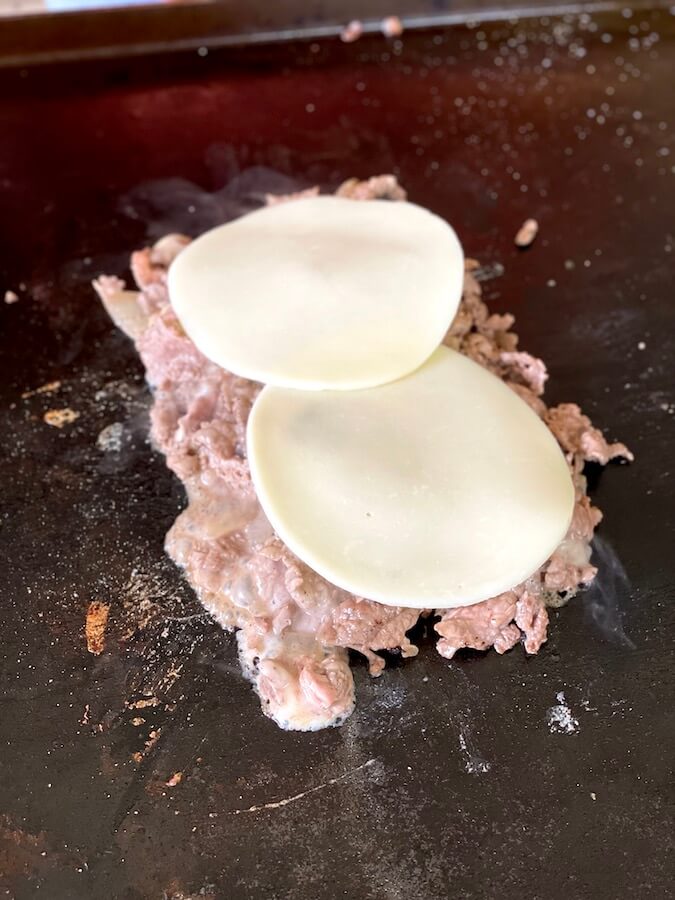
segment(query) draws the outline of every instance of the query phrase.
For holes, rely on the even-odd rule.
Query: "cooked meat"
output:
[[[537,236],[539,229],[539,225],[536,219],[529,218],[525,221],[516,234],[514,240],[515,245],[521,249],[525,249],[531,245]]]
[[[508,591],[504,593],[475,605],[445,610],[435,628],[441,637],[437,644],[438,653],[447,658],[452,658],[458,650],[467,647],[484,650],[494,646],[498,653],[503,653],[515,645],[520,638],[520,630],[511,623],[515,617],[518,595],[517,591]]]
[[[584,415],[577,404],[565,403],[549,409],[545,417],[545,421],[565,452],[573,455],[578,461],[595,462],[605,466],[611,459],[622,458],[632,461],[634,456],[623,443],[608,443],[600,431],[592,426],[590,419]]]
[[[400,200],[405,200],[407,195],[405,191],[398,183],[394,175],[385,174],[383,175],[375,176],[363,181],[354,178],[346,180],[337,190],[335,195],[361,201],[375,199]]]
[[[120,279],[100,277],[94,285],[114,320],[135,340],[155,396],[151,417],[151,438],[185,486],[189,503],[167,534],[166,551],[185,572],[201,601],[223,628],[237,630],[241,667],[260,697],[264,712],[284,728],[310,730],[341,723],[353,708],[355,693],[346,649],[356,650],[367,658],[371,674],[378,675],[386,665],[380,650],[413,657],[418,651],[407,635],[420,616],[420,610],[386,606],[352,595],[328,583],[293,555],[274,533],[257,500],[246,461],[245,422],[261,385],[235,376],[207,360],[184,333],[169,303],[165,274],[173,258],[189,242],[183,235],[171,235],[132,256],[132,269],[139,291],[127,291]],[[633,458],[623,444],[610,444],[573,403],[547,409],[542,398],[547,375],[544,362],[519,350],[513,315],[490,315],[474,273],[478,264],[468,259],[461,305],[445,341],[503,379],[546,422],[566,453],[577,489],[576,507],[568,535],[550,559],[525,584],[471,607],[439,611],[437,651],[448,658],[465,647],[504,653],[520,641],[527,653],[536,653],[546,638],[549,606],[560,604],[594,578],[596,570],[590,563],[590,541],[602,514],[589,501],[582,471],[584,460],[605,463],[616,457]],[[406,195],[393,176],[383,175],[361,182],[353,178],[339,187],[338,194],[360,200],[376,198],[403,199]],[[311,189],[280,198],[267,198],[268,203],[288,201],[316,193]]]

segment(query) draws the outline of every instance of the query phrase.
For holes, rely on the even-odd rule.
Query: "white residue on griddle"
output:
[[[475,775],[487,773],[491,767],[490,763],[483,759],[479,754],[475,752],[470,736],[464,729],[460,729],[459,736],[459,747],[465,759],[464,768],[468,774]]]
[[[400,709],[404,704],[406,697],[406,693],[405,688],[401,685],[391,684],[378,691],[373,704],[377,709],[385,710]]]
[[[579,722],[577,718],[573,716],[572,712],[566,701],[564,692],[557,692],[556,699],[558,703],[547,710],[546,719],[549,729],[551,733],[570,734],[579,732]]]
[[[124,435],[124,425],[120,422],[115,422],[101,429],[98,435],[96,443],[99,450],[106,452],[121,452]]]
[[[618,556],[608,541],[596,535],[593,540],[593,560],[598,569],[598,576],[583,597],[583,604],[587,614],[604,639],[630,649],[635,649],[635,644],[625,632],[623,624],[622,606],[629,600],[632,589],[628,576]]]

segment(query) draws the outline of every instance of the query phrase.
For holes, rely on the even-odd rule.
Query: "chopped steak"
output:
[[[375,176],[363,181],[353,178],[346,181],[337,189],[336,195],[350,199],[359,200],[385,199],[394,201],[401,200],[406,200],[407,195],[405,190],[400,186],[393,175],[385,174],[383,175]]]
[[[534,242],[539,230],[539,225],[536,219],[529,218],[525,221],[516,234],[514,240],[515,245],[523,250],[527,248]]]
[[[420,615],[421,610],[389,606],[349,595],[345,599],[332,609],[326,617],[318,634],[318,639],[323,643],[348,647],[360,651],[368,660],[371,675],[379,675],[384,668],[385,660],[374,651],[399,649],[402,656],[409,657],[418,654],[418,648],[410,642],[405,633],[414,626]]]
[[[153,246],[133,253],[131,266],[139,291],[127,291],[121,279],[103,276],[93,284],[115,322],[134,339],[155,396],[150,420],[152,440],[185,486],[189,502],[166,536],[166,551],[185,573],[204,606],[225,629],[236,629],[242,670],[259,695],[264,712],[285,729],[312,730],[343,722],[354,706],[354,686],[346,650],[355,650],[367,659],[371,675],[381,674],[386,662],[380,651],[396,651],[406,658],[419,652],[407,635],[419,618],[433,611],[387,606],[352,595],[328,583],[291,553],[274,532],[257,501],[246,460],[245,423],[261,385],[230,374],[205,358],[185,334],[170,305],[166,282],[167,267],[190,239],[170,234]],[[531,655],[547,640],[548,606],[559,606],[595,577],[596,569],[590,563],[590,543],[602,513],[590,504],[582,471],[586,460],[604,464],[614,458],[633,459],[624,444],[609,444],[574,403],[548,409],[542,399],[547,373],[544,362],[518,349],[512,314],[491,314],[481,297],[477,262],[467,259],[462,303],[444,341],[503,379],[547,424],[566,453],[576,488],[576,506],[568,534],[549,560],[527,581],[502,594],[471,606],[440,611],[434,626],[439,635],[437,651],[448,659],[463,647],[504,653],[520,642]],[[406,198],[394,176],[384,175],[361,181],[350,179],[336,193],[357,200]],[[267,203],[285,202],[318,193],[312,188],[295,194],[267,198]]]
[[[520,630],[512,623],[515,617],[518,595],[516,591],[508,591],[504,593],[475,605],[444,610],[440,620],[434,627],[441,637],[437,644],[438,653],[447,658],[452,658],[459,649],[467,647],[484,650],[494,646],[498,653],[504,653],[518,642],[521,636]]]
[[[521,593],[516,606],[515,623],[522,632],[523,636],[523,644],[526,652],[532,654],[536,653],[547,638],[548,614],[536,593],[531,593],[526,589]]]
[[[629,461],[633,460],[633,455],[623,443],[608,443],[600,431],[592,426],[590,419],[584,415],[578,405],[570,403],[564,403],[550,409],[545,416],[545,421],[565,452],[575,457],[578,461],[593,462],[605,465],[612,459],[623,458]]]

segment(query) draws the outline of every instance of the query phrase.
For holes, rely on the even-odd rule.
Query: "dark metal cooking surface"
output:
[[[672,15],[661,12],[576,17],[406,34],[401,45],[373,37],[350,46],[316,44],[2,74],[0,295],[14,290],[18,303],[2,305],[1,596],[0,884],[9,897],[86,898],[422,898],[672,897],[668,722],[673,696],[668,666],[672,629],[675,393],[673,376],[674,146],[672,83],[675,49]],[[506,267],[504,277],[485,283],[492,308],[516,312],[522,346],[550,364],[549,401],[576,400],[613,437],[626,441],[637,456],[631,467],[611,466],[595,480],[594,498],[604,511],[600,584],[552,617],[549,642],[538,656],[467,653],[448,664],[423,636],[421,654],[372,681],[357,661],[358,709],[343,728],[311,734],[284,733],[260,714],[257,699],[239,675],[233,639],[209,621],[162,552],[162,537],[184,501],[180,487],[146,443],[148,395],[133,347],[109,322],[87,284],[96,273],[124,273],[129,251],[171,227],[197,230],[251,202],[263,189],[318,182],[330,188],[347,176],[396,171],[413,198],[454,222],[469,255]],[[96,598],[111,605],[106,651],[97,658],[85,650],[86,605]],[[517,253],[512,236],[529,215],[540,220],[540,236],[529,252]],[[42,421],[46,410],[69,407],[80,416],[60,430]],[[566,704],[572,717],[569,734],[550,725],[548,710]],[[60,387],[21,396],[55,380]]]

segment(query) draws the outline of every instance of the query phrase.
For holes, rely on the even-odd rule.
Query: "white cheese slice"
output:
[[[445,221],[419,206],[403,202],[371,201],[366,203],[330,196],[320,196],[267,207],[205,233],[182,251],[169,270],[168,283],[171,302],[187,334],[208,358],[236,374],[260,382],[309,390],[362,388],[389,382],[419,367],[441,342],[458,308],[463,282],[463,253],[455,233]]]
[[[531,409],[500,380],[469,359],[443,346],[417,371],[393,383],[361,391],[317,393],[265,386],[254,404],[248,426],[248,451],[252,476],[260,503],[279,535],[299,558],[332,583],[357,595],[387,604],[427,608],[455,607],[474,603],[508,590],[527,578],[548,558],[565,536],[573,511],[574,491],[566,460],[551,433]]]

